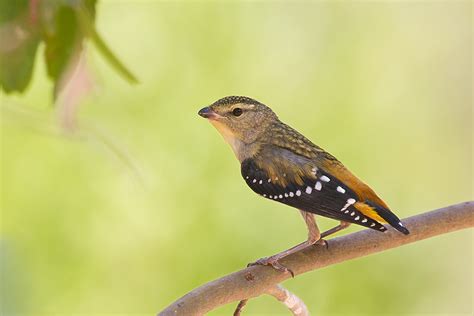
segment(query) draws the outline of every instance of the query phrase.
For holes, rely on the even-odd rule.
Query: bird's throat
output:
[[[223,137],[226,142],[230,145],[234,153],[237,158],[241,162],[252,155],[249,151],[249,146],[236,136],[228,126],[216,120],[210,120],[211,124],[216,128]]]

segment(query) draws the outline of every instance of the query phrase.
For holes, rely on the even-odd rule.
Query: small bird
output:
[[[308,240],[278,254],[258,260],[255,264],[270,265],[276,269],[293,274],[291,270],[282,265],[279,260],[286,256],[314,244],[325,244],[324,238],[346,228],[352,223],[383,232],[388,229],[382,224],[387,223],[403,234],[409,234],[408,230],[384,202],[372,189],[356,177],[340,162],[333,156],[281,121],[269,107],[251,98],[243,96],[227,96],[198,111],[199,115],[209,120],[230,145],[241,164],[241,173],[248,186],[255,192],[265,198],[289,205],[300,210],[308,229]],[[341,221],[339,225],[320,234],[314,216],[315,214]]]

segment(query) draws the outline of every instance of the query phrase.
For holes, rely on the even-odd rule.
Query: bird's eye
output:
[[[243,112],[241,108],[234,108],[232,112],[232,113],[234,116],[238,116],[242,115]]]

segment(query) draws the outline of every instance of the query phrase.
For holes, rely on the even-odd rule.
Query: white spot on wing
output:
[[[312,190],[312,189],[309,185],[306,189],[306,193],[309,194],[311,194]]]
[[[355,212],[352,212],[350,215],[350,216],[354,216],[355,214]]]
[[[321,180],[325,182],[330,182],[330,178],[324,175],[320,177]]]
[[[355,220],[359,220],[360,218],[358,215],[356,218],[355,216]]]
[[[367,219],[365,217],[362,221],[362,223],[366,223],[367,221]]]
[[[317,181],[315,185],[315,189],[319,191],[322,189],[322,185],[321,182]]]
[[[289,192],[289,196],[292,197],[294,197],[294,193],[293,192]]]
[[[350,198],[346,200],[348,201],[347,202],[341,210],[340,210],[341,212],[345,210],[351,205],[355,203],[355,199],[351,198]]]
[[[344,194],[346,192],[345,189],[339,186],[337,187],[337,191]]]
[[[283,195],[280,194],[279,197],[281,200],[283,197]]]
[[[261,180],[260,179],[259,184],[262,184],[263,182],[263,180]]]
[[[255,183],[258,181],[255,179],[254,178],[252,182]]]
[[[297,190],[296,193],[297,196],[301,196],[301,191],[299,190]]]
[[[370,227],[374,227],[375,225],[375,223],[371,223]]]

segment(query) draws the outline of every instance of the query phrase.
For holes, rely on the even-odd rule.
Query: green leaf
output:
[[[0,0],[0,36],[1,40],[0,51],[0,86],[6,93],[17,92],[23,92],[30,81],[32,76],[37,48],[40,40],[32,22],[29,19],[29,4],[28,0]]]
[[[39,38],[32,36],[26,39],[25,39],[15,48],[11,50],[5,50],[0,49],[0,85],[6,93],[17,92],[23,92],[26,88],[31,79],[34,67],[35,57],[39,42]]]
[[[57,97],[60,82],[63,76],[71,64],[73,57],[77,56],[83,48],[82,44],[85,37],[84,31],[79,23],[77,11],[79,7],[84,9],[93,18],[95,15],[96,0],[77,0],[73,1],[67,0],[55,0],[44,3],[45,12],[54,12],[49,20],[45,14],[45,24],[44,39],[46,44],[45,57],[48,75],[54,82],[54,98]]]
[[[0,26],[4,23],[12,20],[22,14],[26,15],[28,12],[28,0],[0,0]]]
[[[80,53],[83,48],[83,40],[87,37],[93,42],[99,51],[116,71],[130,82],[136,83],[137,79],[116,56],[96,31],[94,24],[97,0],[0,0],[0,34],[2,41],[0,48],[0,87],[8,93],[14,91],[23,92],[31,79],[37,49],[41,39],[45,41],[45,61],[48,75],[54,82],[54,98],[58,92],[58,86],[65,72],[71,64],[72,59]],[[30,19],[30,7],[33,3],[40,16],[40,24],[34,24]]]
[[[78,50],[82,49],[82,43],[83,35],[81,32],[77,19],[75,11],[71,6],[60,6],[57,10],[54,20],[54,29],[52,33],[45,36],[45,41],[46,45],[45,52],[45,57],[48,75],[55,81],[57,81],[68,65],[72,57]]]
[[[83,0],[83,6],[87,13],[91,18],[92,21],[95,21],[96,12],[96,8],[97,0]]]

